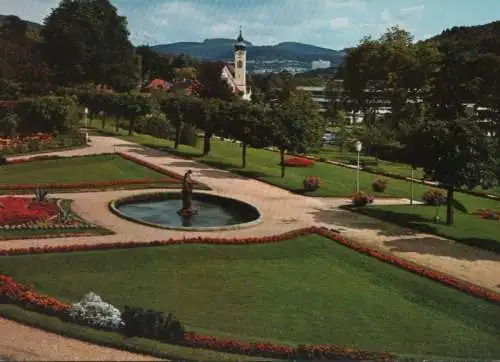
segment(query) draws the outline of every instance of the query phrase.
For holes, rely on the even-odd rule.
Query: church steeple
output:
[[[240,50],[245,51],[246,49],[246,44],[244,39],[242,35],[242,30],[240,25],[239,33],[238,37],[237,37],[235,45],[235,49],[236,51]]]

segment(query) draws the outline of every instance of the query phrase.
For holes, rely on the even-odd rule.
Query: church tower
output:
[[[236,41],[234,49],[235,53],[234,57],[235,77],[234,75],[235,80],[235,84],[238,89],[246,95],[247,94],[246,77],[246,44],[243,38],[242,33],[241,26],[239,35]]]

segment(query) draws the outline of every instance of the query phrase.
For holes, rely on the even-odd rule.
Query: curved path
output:
[[[361,215],[339,209],[338,205],[347,204],[350,200],[339,198],[315,198],[296,195],[282,189],[255,180],[249,179],[190,160],[179,158],[117,138],[94,136],[90,147],[69,151],[54,152],[46,154],[65,156],[96,154],[120,151],[181,174],[189,169],[193,170],[193,178],[210,186],[213,193],[230,196],[253,204],[263,213],[263,222],[256,226],[241,230],[217,232],[218,237],[233,237],[270,235],[312,225],[324,226],[338,230],[347,237],[376,248],[393,253],[397,256],[460,278],[493,290],[500,292],[500,255],[456,243],[439,237],[420,233]],[[52,195],[74,199],[74,210],[89,221],[99,224],[116,232],[116,235],[86,237],[43,239],[15,240],[0,242],[0,249],[33,246],[73,244],[93,244],[120,241],[147,241],[172,238],[181,238],[189,233],[181,231],[170,231],[147,227],[121,219],[108,211],[108,202],[113,199],[140,192],[153,192],[150,190],[126,190],[120,191],[93,192]],[[409,203],[404,199],[397,200],[375,200],[376,203],[394,204]],[[0,336],[4,331],[13,329],[0,319]],[[190,236],[213,235],[213,232],[189,232]],[[124,352],[117,351],[116,357],[107,357],[111,359],[126,359],[118,354]],[[75,353],[83,359],[89,359],[87,355]],[[62,344],[66,345],[66,339],[59,337]],[[0,344],[0,356],[4,354]],[[38,332],[33,329],[33,337]],[[36,346],[36,337],[35,341],[30,343]],[[25,158],[26,156],[12,158]]]

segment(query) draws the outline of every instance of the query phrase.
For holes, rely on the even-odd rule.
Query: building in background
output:
[[[329,68],[331,67],[331,63],[330,61],[316,60],[317,61],[312,61],[311,67],[313,70],[316,69],[324,69]]]
[[[223,67],[221,76],[228,84],[232,88],[233,92],[241,96],[242,99],[247,100],[251,100],[251,89],[247,86],[246,79],[247,57],[246,53],[247,51],[241,28],[234,47],[234,64],[227,64]]]

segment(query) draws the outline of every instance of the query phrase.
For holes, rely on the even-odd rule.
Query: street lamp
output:
[[[357,192],[361,191],[360,190],[360,168],[360,153],[362,149],[362,144],[360,141],[356,141],[355,146],[355,147],[357,154]]]
[[[89,112],[87,106],[84,110],[84,114],[85,132],[85,142],[87,145],[88,139],[88,114]]]

